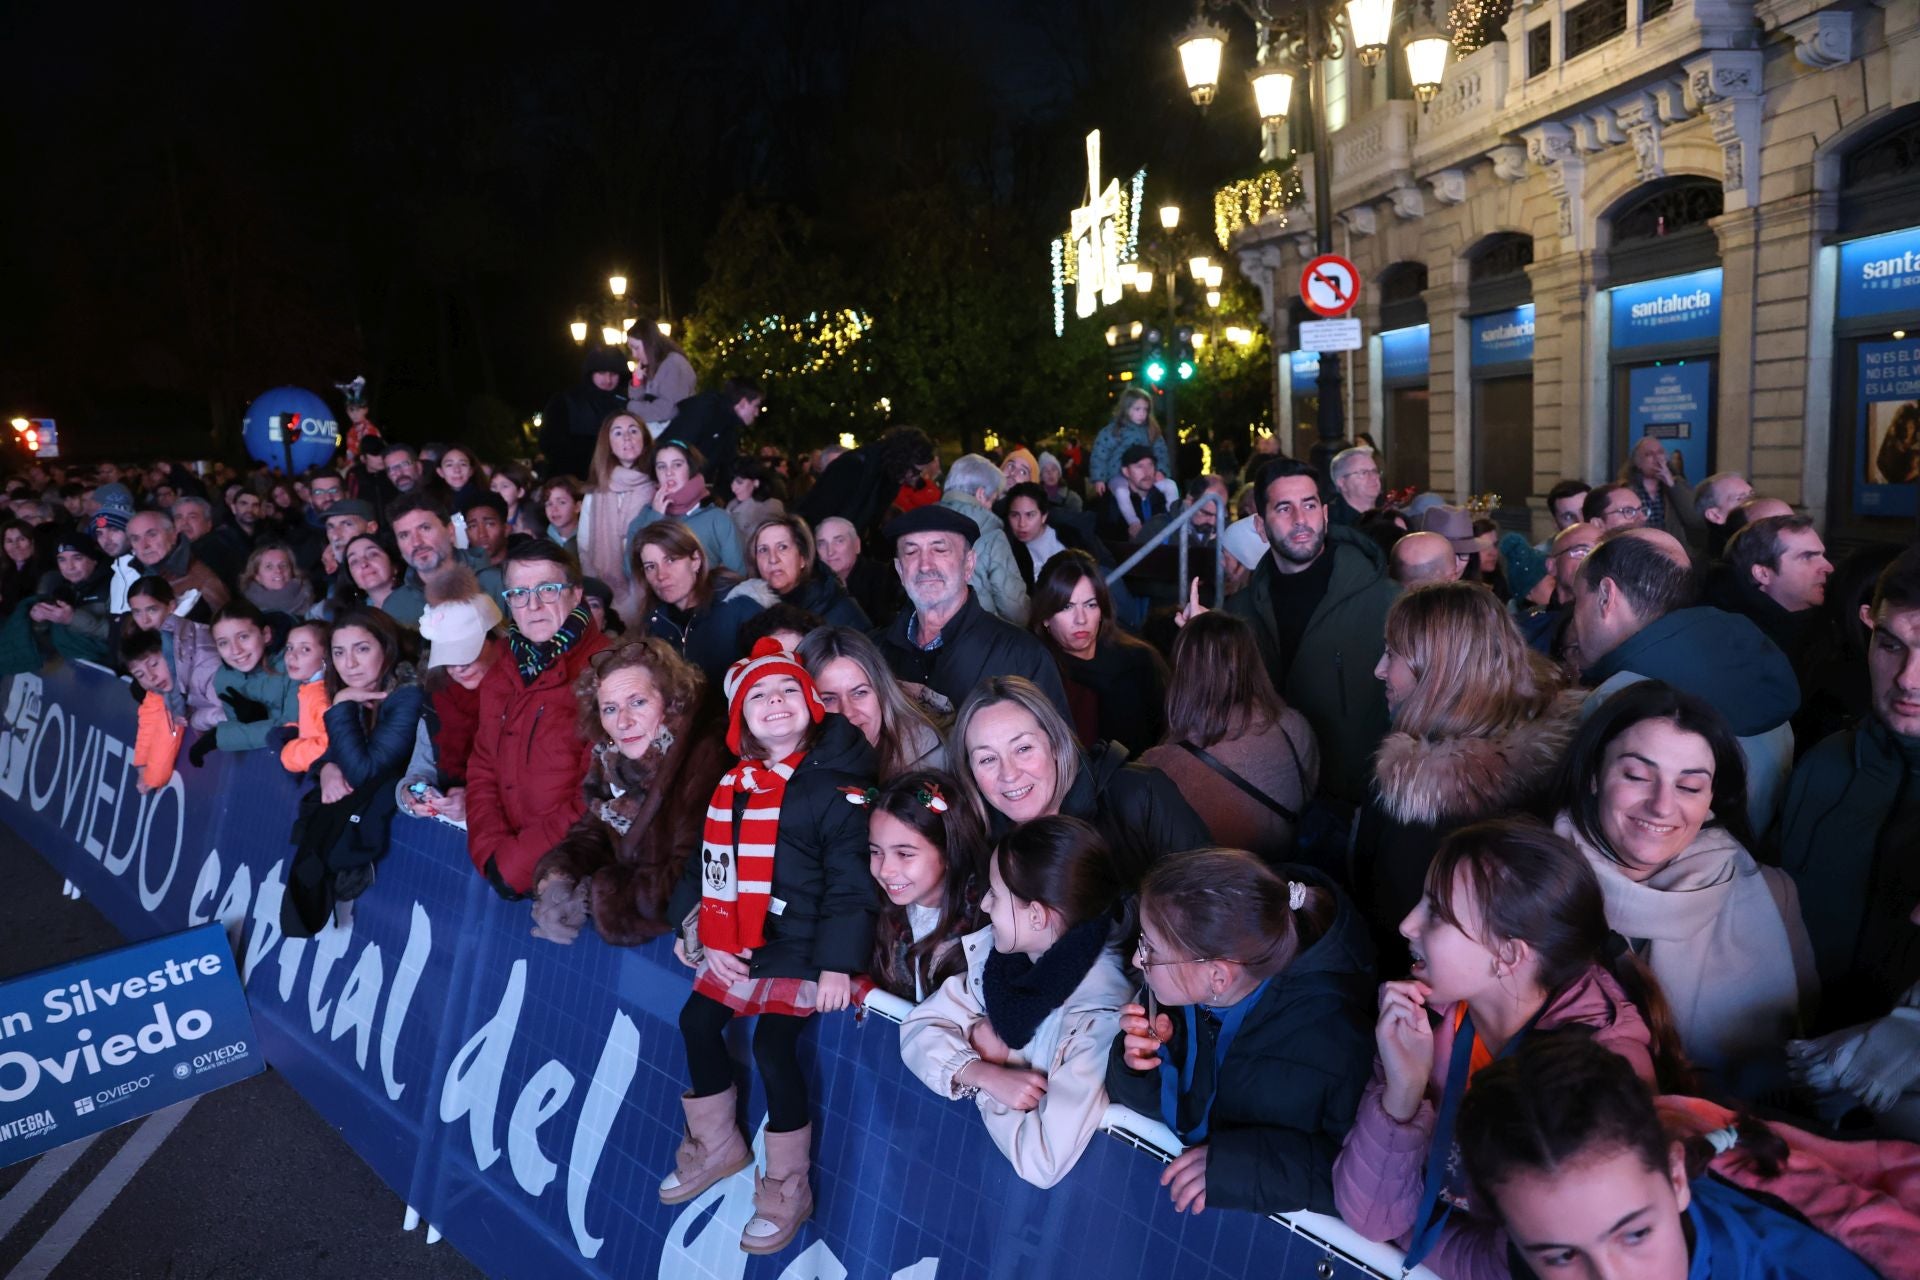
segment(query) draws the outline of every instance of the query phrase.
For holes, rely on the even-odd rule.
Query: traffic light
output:
[[[1143,366],[1143,378],[1156,388],[1165,382],[1169,371],[1169,361],[1163,347],[1163,335],[1157,328],[1148,330],[1144,338],[1145,358]]]
[[[1192,343],[1193,331],[1190,327],[1182,326],[1177,330],[1175,349],[1173,355],[1174,370],[1179,380],[1186,381],[1192,378],[1196,370],[1196,365]]]

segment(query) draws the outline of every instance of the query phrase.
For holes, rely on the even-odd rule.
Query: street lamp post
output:
[[[594,304],[578,306],[567,328],[572,341],[579,346],[587,345],[590,333],[597,329],[602,342],[608,346],[619,346],[625,343],[627,333],[636,321],[629,313],[629,305],[626,300],[629,282],[625,274],[613,273],[606,278],[606,296]]]
[[[1170,202],[1159,207],[1159,219],[1168,239],[1142,244],[1137,262],[1122,265],[1123,279],[1131,272],[1131,281],[1142,295],[1151,293],[1155,282],[1164,278],[1166,318],[1162,341],[1171,345],[1178,360],[1181,342],[1178,314],[1178,277],[1183,267],[1190,273],[1198,290],[1217,290],[1221,268],[1204,255],[1189,255],[1183,259],[1171,238],[1179,226],[1181,210]],[[1166,396],[1166,426],[1178,442],[1179,430],[1177,416],[1179,373],[1177,364],[1167,369],[1162,381],[1155,384]]]
[[[1259,59],[1250,76],[1257,107],[1270,138],[1277,139],[1291,105],[1298,66],[1308,70],[1304,108],[1309,114],[1314,162],[1313,202],[1316,250],[1321,254],[1332,253],[1331,149],[1327,124],[1327,64],[1351,49],[1362,64],[1370,68],[1380,63],[1390,43],[1396,0],[1196,0],[1196,20],[1177,45],[1192,100],[1204,110],[1214,100],[1227,32],[1207,19],[1207,10],[1239,9],[1253,24],[1259,36]],[[1339,353],[1322,353],[1317,383],[1318,403],[1313,461],[1324,469],[1344,441],[1343,361]],[[1450,45],[1431,20],[1431,0],[1420,0],[1425,17],[1415,16],[1405,45],[1410,79],[1422,107],[1436,95]]]

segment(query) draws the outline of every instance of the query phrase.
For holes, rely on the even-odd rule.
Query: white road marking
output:
[[[190,1098],[150,1115],[8,1275],[6,1280],[46,1280],[187,1114],[198,1099]]]
[[[0,1240],[10,1234],[33,1208],[100,1135],[92,1134],[45,1153],[0,1201]]]

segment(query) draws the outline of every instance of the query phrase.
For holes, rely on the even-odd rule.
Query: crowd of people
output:
[[[1866,545],[1835,566],[1813,521],[1728,472],[1682,484],[1657,440],[1640,441],[1618,482],[1554,485],[1541,544],[1431,494],[1383,507],[1379,454],[1364,441],[1317,468],[1260,449],[1195,457],[1128,391],[1087,450],[1072,438],[945,460],[916,427],[800,458],[743,448],[764,396],[746,380],[698,394],[683,355],[650,332],[631,355],[594,353],[579,387],[547,407],[542,467],[385,438],[361,407],[336,465],[292,478],[265,468],[32,464],[8,481],[0,576],[0,673],[83,659],[131,678],[142,790],[226,752],[268,751],[303,781],[282,923],[296,937],[339,923],[375,884],[394,821],[462,827],[474,871],[552,943],[661,944],[686,964],[684,1136],[658,1195],[675,1204],[752,1165],[725,1028],[745,1016],[769,1117],[745,1251],[778,1252],[812,1212],[813,1103],[798,1049],[808,1023],[886,992],[912,1006],[900,1030],[903,1064],[939,1097],[971,1105],[1020,1178],[1047,1187],[1070,1173],[1112,1101],[1164,1122],[1185,1147],[1160,1177],[1174,1211],[1330,1212],[1447,1278],[1509,1275],[1920,1276],[1920,921],[1920,548]],[[1154,559],[1122,578],[1112,568],[1178,518],[1222,550],[1221,608]]]

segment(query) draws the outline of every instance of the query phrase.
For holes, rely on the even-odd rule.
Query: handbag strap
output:
[[[1207,751],[1189,742],[1182,741],[1179,745],[1221,777],[1290,823],[1299,823],[1299,814],[1254,786]],[[1298,753],[1289,736],[1282,729],[1281,736],[1286,741],[1298,775],[1301,771]]]

